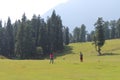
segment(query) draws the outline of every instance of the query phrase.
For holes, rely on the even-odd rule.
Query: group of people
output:
[[[54,57],[53,53],[50,53],[50,63],[54,64],[52,63],[54,63]]]
[[[54,57],[53,53],[50,53],[50,64],[53,64],[54,62]],[[81,51],[80,54],[80,61],[83,62],[83,55]]]

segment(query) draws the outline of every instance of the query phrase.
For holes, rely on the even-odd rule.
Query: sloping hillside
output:
[[[84,43],[72,43],[67,46],[66,47],[63,53],[61,54],[63,55],[59,54],[55,55],[57,56],[57,59],[68,60],[75,60],[73,61],[79,60],[79,56],[80,50],[83,54],[85,59],[89,61],[91,59],[98,59],[95,57],[99,57],[97,55],[97,51],[96,53],[94,45],[92,45],[92,42],[88,42]],[[102,48],[102,52],[103,56],[112,56],[110,57],[115,56],[119,56],[120,58],[120,44],[119,46],[120,42],[120,39],[115,39],[113,40],[106,40],[105,44]]]

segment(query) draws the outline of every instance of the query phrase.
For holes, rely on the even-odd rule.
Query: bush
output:
[[[43,53],[43,51],[42,47],[37,47],[36,49],[36,53],[40,55],[44,54]]]
[[[8,59],[4,56],[0,55],[0,59]]]

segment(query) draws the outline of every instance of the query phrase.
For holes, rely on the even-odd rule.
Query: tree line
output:
[[[115,39],[120,38],[120,19],[117,20],[105,21],[103,19],[102,17],[103,23],[103,31],[104,35],[103,33],[105,40],[111,39]],[[94,41],[94,37],[96,33],[95,30],[94,30],[89,33],[86,31],[86,27],[83,23],[80,27],[75,27],[73,30],[72,34],[70,34],[70,42],[81,42]]]
[[[33,15],[33,16],[31,20],[27,19],[26,15],[24,13],[23,15],[21,19],[22,20],[18,20],[14,22],[16,23],[11,23],[11,21],[10,17],[8,18],[7,23],[4,24],[4,26],[2,26],[2,19],[0,22],[0,55],[1,55],[5,56],[9,58],[20,59],[40,59],[47,55],[48,55],[52,52],[60,51],[64,49],[64,45],[70,44],[69,43],[69,31],[68,27],[64,27],[62,23],[61,17],[60,16],[56,14],[55,10],[54,10],[51,16],[47,18],[47,19],[46,23],[43,18],[42,18],[38,15],[39,16]]]
[[[69,28],[64,26],[62,23],[61,17],[60,16],[56,14],[55,10],[54,9],[51,16],[47,18],[46,23],[43,18],[42,19],[39,14],[38,16],[35,15],[34,14],[31,20],[27,19],[26,15],[24,13],[23,15],[21,19],[22,20],[17,20],[13,23],[11,23],[11,21],[10,17],[8,18],[7,23],[4,24],[4,26],[2,26],[2,20],[0,20],[0,54],[9,58],[20,59],[41,59],[45,57],[51,53],[52,52],[62,51],[63,50],[65,45],[67,45],[71,42],[82,42],[93,41],[95,45],[95,47],[99,54],[101,54],[101,48],[104,44],[106,39],[113,39],[120,38],[120,19],[116,20],[108,21],[104,21],[101,17],[100,19],[99,17],[94,26],[95,26],[95,30],[94,30],[89,33],[86,31],[86,27],[83,23],[80,27],[75,27],[72,33],[69,32]]]

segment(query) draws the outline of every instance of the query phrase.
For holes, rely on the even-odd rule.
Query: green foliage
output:
[[[74,28],[73,32],[74,42],[85,42],[86,40],[85,35],[86,37],[86,27],[83,23],[80,28],[76,27]]]
[[[2,26],[2,21],[0,21],[0,55],[2,55],[11,58],[19,58],[21,59],[36,58],[36,56],[41,57],[41,55],[38,56],[36,52],[36,48],[40,46],[42,46],[41,47],[43,51],[43,56],[44,56],[48,55],[51,51],[56,52],[61,52],[64,48],[64,44],[68,45],[70,41],[71,42],[80,42],[91,41],[95,41],[95,45],[97,46],[97,50],[100,54],[101,48],[104,44],[104,39],[110,39],[119,38],[120,36],[120,19],[112,21],[111,22],[107,21],[104,23],[103,23],[101,18],[99,18],[99,19],[95,26],[96,26],[96,31],[92,31],[86,35],[86,27],[83,23],[80,27],[76,27],[73,31],[73,33],[69,33],[69,29],[68,27],[64,27],[62,23],[61,16],[57,15],[55,11],[55,10],[51,13],[53,14],[49,17],[48,17],[47,21],[43,21],[45,20],[41,18],[40,15],[36,16],[37,15],[33,15],[33,18],[30,20],[28,20],[24,12],[21,20],[17,20],[16,22],[12,24],[10,19],[9,17],[7,23],[4,24],[4,26]],[[104,35],[105,37],[102,36]],[[95,37],[94,35],[95,33]]]
[[[52,48],[53,51],[62,50],[63,48],[63,35],[62,31],[63,27],[61,18],[59,17],[61,16],[56,15],[55,11],[54,10],[50,18],[48,18],[47,22],[48,34],[48,38],[49,42],[48,40],[49,47],[48,45],[49,49],[47,50],[50,50]]]
[[[110,37],[111,39],[115,39],[116,35],[115,36],[116,32],[116,22],[117,21],[114,20],[110,21],[110,28],[111,26]]]
[[[99,55],[101,55],[101,51],[100,53],[101,50],[101,47],[104,45],[105,41],[104,35],[104,31],[103,26],[104,28],[104,22],[102,18],[98,18],[97,22],[95,24],[96,28],[95,26],[95,42],[94,40],[95,45],[97,52],[98,50]],[[97,48],[98,48],[99,49],[97,49]]]
[[[33,17],[31,21],[32,30],[32,34],[35,41],[35,46],[36,46],[40,45],[39,40],[40,42],[39,38],[40,32],[41,23],[40,25],[41,20],[39,16],[38,17],[35,15],[33,15]]]
[[[105,22],[104,22],[103,26],[104,30],[104,34],[105,40],[110,39],[110,33],[109,22],[107,21]]]
[[[24,53],[25,47],[24,49],[25,45],[24,46],[25,42],[24,40],[25,34],[25,26],[26,18],[25,13],[22,18],[22,23],[21,23],[17,33],[16,42],[15,46],[15,50],[16,56],[21,58],[22,60],[24,57]]]
[[[69,36],[70,36],[69,32],[69,28],[67,26],[65,29],[64,27],[63,34],[64,39],[63,37],[65,45],[68,45],[69,43]]]
[[[75,27],[73,31],[73,36],[74,42],[79,42],[80,40],[80,28],[76,27]]]
[[[116,37],[119,38],[120,38],[120,19],[118,19],[116,29]]]
[[[8,18],[6,29],[6,46],[8,57],[14,56],[14,39],[13,30],[13,26],[12,26],[10,18]]]
[[[22,20],[21,26],[19,27],[16,39],[17,41],[16,40],[16,45],[15,49],[16,47],[15,51],[16,55],[22,59],[29,58],[30,58],[34,55],[35,51],[35,43],[33,42],[35,42],[33,38],[32,37],[32,31],[31,26],[31,22],[26,20],[26,17],[24,13]]]
[[[55,11],[54,10],[51,16],[47,21],[47,23],[45,23],[44,19],[43,19],[39,16],[33,15],[33,16],[32,20],[27,20],[27,18],[24,13],[21,20],[18,24],[17,21],[14,26],[14,30],[18,30],[13,32],[16,37],[15,42],[15,55],[22,59],[28,58],[32,58],[35,57],[36,59],[36,56],[40,56],[41,55],[37,55],[36,50],[37,47],[41,46],[43,54],[43,55],[50,54],[48,53],[52,50],[51,49],[54,51],[61,50],[63,49],[63,40],[62,27],[63,29],[62,24],[62,22],[60,18],[60,16],[56,15]]]
[[[7,57],[0,55],[0,59],[7,59]]]
[[[41,54],[43,54],[43,50],[42,47],[37,47],[36,49],[36,53],[40,55]]]
[[[85,39],[86,35],[86,27],[83,23],[81,26],[80,33],[80,42],[85,42],[86,40],[85,41],[86,37]]]

